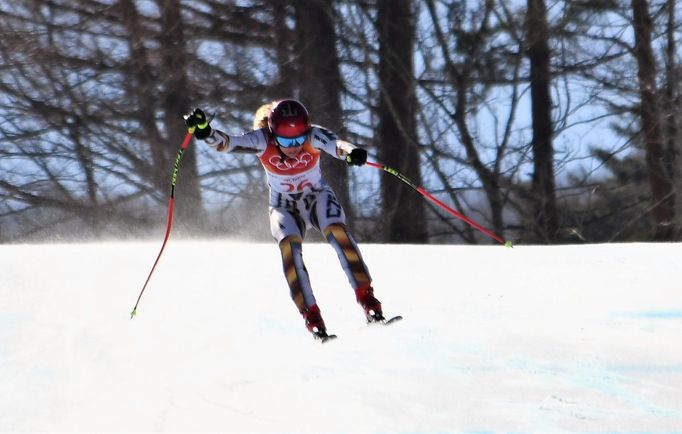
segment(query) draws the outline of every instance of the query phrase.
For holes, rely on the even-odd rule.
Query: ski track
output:
[[[340,338],[322,345],[310,337],[289,297],[276,245],[224,240],[207,241],[171,239],[142,299],[135,320],[129,314],[161,244],[156,241],[0,246],[3,273],[0,298],[0,432],[179,432],[290,433],[577,432],[682,432],[682,295],[678,262],[682,244],[621,244],[570,246],[458,246],[360,245],[387,316],[402,314],[405,319],[389,326],[367,326],[332,249],[325,244],[304,244],[304,257],[327,327]]]

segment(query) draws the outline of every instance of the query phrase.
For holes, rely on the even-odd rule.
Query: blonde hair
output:
[[[275,102],[271,102],[262,105],[257,109],[254,115],[253,125],[253,129],[256,130],[267,127],[268,125],[268,118],[271,111]]]

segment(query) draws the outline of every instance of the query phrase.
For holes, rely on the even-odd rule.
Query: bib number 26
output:
[[[306,188],[312,188],[313,186],[311,182],[307,180],[304,180],[296,184],[283,182],[279,184],[285,188],[287,192],[298,192],[302,191]]]

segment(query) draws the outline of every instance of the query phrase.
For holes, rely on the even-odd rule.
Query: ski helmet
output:
[[[277,136],[292,138],[306,134],[309,130],[311,126],[308,112],[304,105],[298,101],[293,99],[286,99],[275,102],[268,117],[268,125],[271,132]]]

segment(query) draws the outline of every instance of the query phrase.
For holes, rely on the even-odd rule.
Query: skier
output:
[[[239,152],[256,153],[265,171],[270,190],[269,212],[271,233],[277,242],[281,251],[284,274],[290,289],[291,297],[305,321],[306,326],[316,339],[327,340],[329,336],[314,296],[308,274],[302,258],[302,242],[307,230],[312,227],[320,231],[335,250],[351,285],[355,292],[357,302],[362,306],[368,322],[384,322],[381,304],[374,296],[370,275],[358,248],[347,226],[344,211],[333,190],[324,181],[320,167],[320,156],[323,151],[351,165],[361,166],[367,162],[367,151],[339,138],[332,132],[320,126],[311,124],[308,112],[302,103],[293,99],[285,99],[263,105],[256,112],[252,131],[239,136],[229,135],[210,126],[205,114],[201,109],[195,109],[185,117],[188,131],[219,152]]]

